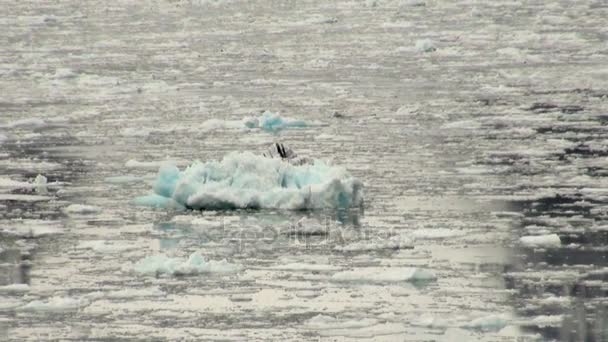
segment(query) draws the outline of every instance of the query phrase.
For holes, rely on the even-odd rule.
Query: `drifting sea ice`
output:
[[[222,209],[237,209],[241,208],[288,209],[348,208],[360,206],[363,201],[363,184],[348,173],[344,168],[329,165],[317,159],[312,165],[292,165],[279,159],[265,157],[246,152],[233,152],[224,157],[221,161],[195,162],[181,172],[176,166],[161,166],[154,188],[155,195],[136,198],[135,204],[139,205],[163,208]]]
[[[89,214],[93,214],[101,212],[101,208],[95,206],[87,205],[76,204],[72,204],[65,208],[64,207],[64,212],[68,214],[85,215]]]
[[[436,50],[436,49],[435,45],[433,41],[429,39],[423,39],[421,40],[417,40],[415,44],[415,47],[418,52],[432,52]]]
[[[433,272],[417,268],[376,268],[370,267],[368,268],[358,269],[340,272],[334,274],[330,279],[336,282],[386,283],[412,281],[410,282],[435,280],[436,276]]]
[[[189,256],[188,260],[184,260],[177,258],[172,258],[162,255],[151,256],[143,259],[134,266],[135,271],[144,274],[157,274],[180,275],[190,275],[206,273],[234,273],[240,271],[241,267],[227,262],[226,260],[216,261],[212,260],[208,261],[199,253],[195,252]]]
[[[25,305],[19,309],[23,311],[44,312],[58,312],[75,311],[79,309],[88,305],[88,301],[84,300],[67,297],[54,297],[45,301],[37,300],[32,301]]]
[[[256,117],[247,117],[241,120],[227,120],[211,119],[204,122],[200,128],[205,131],[209,131],[225,129],[259,129],[268,132],[277,132],[284,129],[295,128],[304,128],[310,126],[310,124],[302,120],[282,117],[278,114],[267,111]]]
[[[561,244],[561,240],[557,234],[547,234],[549,235],[528,236],[524,236],[520,238],[520,242],[525,246],[530,247],[559,247]]]

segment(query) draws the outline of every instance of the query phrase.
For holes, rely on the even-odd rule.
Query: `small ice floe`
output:
[[[76,311],[86,306],[90,303],[87,300],[68,297],[53,297],[46,300],[34,300],[19,308],[19,310],[23,311],[36,312],[65,312]]]
[[[338,318],[327,315],[318,315],[306,321],[304,327],[308,329],[313,330],[321,336],[336,336],[358,339],[364,339],[374,338],[380,336],[387,336],[405,333],[405,325],[397,323],[387,323],[381,322],[373,318],[357,317]]]
[[[124,251],[138,249],[137,245],[130,243],[122,241],[93,240],[89,241],[83,241],[75,248],[80,249],[89,249],[101,253],[106,253],[110,254],[113,253],[118,253]]]
[[[422,40],[417,40],[415,44],[415,49],[419,52],[424,53],[436,51],[435,43],[432,40],[428,39],[420,39]]]
[[[115,184],[122,184],[133,183],[141,181],[144,178],[140,177],[131,175],[126,175],[122,176],[115,176],[103,178],[106,183]]]
[[[430,239],[428,240],[437,239],[443,239],[462,236],[466,234],[466,232],[462,230],[443,228],[436,228],[432,229],[428,228],[421,228],[415,230],[411,232],[411,236],[416,239]]]
[[[148,287],[150,288],[133,289],[129,289],[109,291],[98,291],[87,294],[86,297],[88,299],[99,299],[103,298],[110,299],[125,299],[143,297],[158,297],[165,296],[166,292],[162,291],[159,287]]]
[[[503,315],[499,315],[490,314],[474,319],[469,322],[462,324],[461,327],[469,329],[485,331],[497,331],[503,328],[509,324],[510,320],[509,316]]]
[[[85,215],[94,214],[101,212],[101,208],[95,206],[89,205],[76,204],[72,204],[62,210],[67,214],[81,215]]]
[[[342,246],[339,245],[334,247],[334,250],[344,252],[359,252],[368,251],[391,250],[404,249],[409,248],[413,248],[413,241],[409,239],[399,236],[394,236],[390,238],[367,241],[359,241]]]
[[[38,129],[46,127],[48,125],[43,119],[35,118],[31,118],[27,119],[23,119],[14,121],[1,126],[0,127],[2,127],[12,129]]]
[[[405,282],[429,281],[437,279],[434,273],[430,271],[413,267],[402,268],[404,267],[386,268],[367,267],[348,271],[338,272],[331,277],[331,281],[340,282],[382,283]]]
[[[61,234],[63,231],[58,221],[34,220],[17,219],[15,220],[11,220],[0,226],[0,235],[7,235],[28,238],[35,238],[52,235]]]
[[[237,265],[229,263],[224,259],[220,261],[208,260],[196,252],[189,256],[189,258],[185,260],[177,258],[171,258],[163,255],[149,256],[135,264],[134,271],[145,274],[189,275],[212,273],[226,274],[239,272],[242,268]]]
[[[344,168],[330,165],[316,159],[313,164],[294,165],[277,158],[269,158],[246,152],[232,152],[219,161],[195,162],[181,172],[176,166],[164,166],[160,168],[154,187],[154,195],[137,198],[134,202],[138,205],[174,208],[180,206],[196,210],[243,209],[287,209],[291,210],[359,207],[363,202],[363,184],[355,178]]]
[[[31,287],[27,284],[12,284],[8,285],[0,286],[0,293],[22,293],[29,292],[30,288]]]
[[[330,272],[340,270],[341,268],[336,266],[325,264],[296,263],[288,263],[290,264],[278,265],[271,267],[271,269],[290,271],[313,272]]]
[[[78,74],[76,73],[72,70],[68,68],[57,68],[53,76],[54,79],[72,79],[78,77]]]
[[[149,136],[152,131],[151,129],[142,128],[140,127],[136,128],[130,127],[129,127],[122,129],[120,132],[121,135],[127,137],[141,137],[141,138]]]
[[[160,166],[161,167],[167,165],[175,165],[176,161],[165,160],[163,161],[139,161],[131,159],[132,160],[128,160],[125,164],[126,169],[131,169],[154,170],[158,170]]]
[[[249,130],[257,129],[275,133],[285,129],[302,128],[319,125],[319,123],[308,123],[302,120],[284,117],[283,117],[276,113],[266,111],[258,116],[247,117],[241,120],[227,120],[211,119],[204,122],[199,128],[204,131],[224,130],[233,129],[240,129]]]
[[[549,235],[526,236],[521,237],[520,240],[521,244],[528,247],[557,247],[561,246],[561,240],[557,234],[547,234]]]
[[[7,178],[0,178],[0,192],[10,191],[18,189],[31,189],[35,190],[38,194],[43,195],[48,194],[48,188],[46,187],[59,185],[61,184],[56,182],[52,183],[48,183],[46,176],[38,175],[33,182],[19,181],[12,180]]]
[[[521,324],[525,325],[532,325],[537,326],[541,328],[550,327],[560,327],[564,318],[564,315],[539,315],[530,320],[527,320]]]

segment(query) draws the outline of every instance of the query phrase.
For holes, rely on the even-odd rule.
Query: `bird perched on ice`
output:
[[[310,158],[306,157],[300,157],[290,148],[281,143],[275,143],[268,147],[267,152],[263,153],[263,156],[269,158],[280,158],[285,161],[293,165],[298,166],[308,164],[314,164],[314,160]]]

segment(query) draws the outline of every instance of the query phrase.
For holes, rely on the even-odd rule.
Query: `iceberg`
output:
[[[349,174],[345,168],[329,165],[322,161],[316,159],[313,164],[293,165],[276,158],[268,158],[247,152],[232,152],[219,161],[195,162],[183,171],[172,165],[161,166],[153,188],[155,194],[137,198],[134,204],[159,208],[177,208],[182,207],[199,210],[252,209],[282,209],[293,210],[350,208],[360,206],[363,202],[363,184]]]
[[[172,258],[162,255],[151,256],[143,259],[134,266],[135,271],[144,274],[157,274],[180,275],[191,275],[205,273],[234,273],[240,271],[240,266],[228,263],[225,259],[220,261],[206,260],[200,253],[195,252],[189,256],[188,260],[182,260],[178,258]]]

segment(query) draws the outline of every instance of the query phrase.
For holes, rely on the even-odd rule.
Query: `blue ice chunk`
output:
[[[164,167],[160,170],[154,186],[155,195],[137,198],[136,204],[167,208],[179,206],[195,209],[235,209],[254,208],[299,210],[304,209],[343,208],[357,207],[363,203],[363,184],[347,172],[344,168],[330,165],[318,160],[311,164],[293,165],[276,158],[268,158],[250,153],[242,153],[232,152],[219,161],[195,162],[181,172],[175,167]]]

